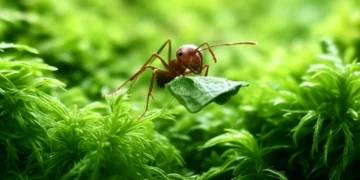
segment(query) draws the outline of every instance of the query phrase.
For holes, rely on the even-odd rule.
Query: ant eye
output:
[[[178,56],[182,56],[183,54],[180,50],[177,54]]]

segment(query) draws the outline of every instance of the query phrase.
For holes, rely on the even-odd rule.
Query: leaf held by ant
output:
[[[190,77],[184,76],[186,77],[178,77],[169,83],[164,86],[171,92],[171,93],[189,112],[194,113],[198,112],[212,102],[217,104],[222,105],[229,101],[231,97],[238,93],[241,87],[250,85],[246,82],[240,81],[233,81],[223,78],[206,76],[198,76]]]

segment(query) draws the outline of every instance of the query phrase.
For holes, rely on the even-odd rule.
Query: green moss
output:
[[[181,165],[183,161],[175,148],[169,143],[167,139],[154,131],[153,119],[161,116],[161,111],[139,120],[130,115],[130,105],[126,100],[126,95],[122,93],[113,97],[107,97],[107,104],[96,102],[92,103],[81,109],[75,107],[69,108],[62,104],[59,99],[48,94],[43,90],[55,86],[65,86],[57,80],[42,76],[42,71],[54,69],[36,58],[29,58],[25,62],[23,53],[16,51],[1,57],[0,62],[1,72],[0,77],[2,82],[0,87],[1,99],[0,103],[1,111],[0,141],[2,154],[1,160],[2,168],[0,175],[4,179],[12,178],[31,179],[80,179],[117,178],[136,179],[145,177],[150,179],[155,178],[168,179],[166,172],[155,166],[166,162]],[[5,53],[9,47],[18,50],[27,50],[34,52],[31,48],[25,46],[2,44],[1,49]],[[165,162],[158,162],[161,158]]]
[[[359,80],[359,3],[354,0],[345,1],[275,0],[270,3],[250,0],[238,1],[209,0],[205,3],[200,1],[128,1],[34,0],[30,1],[0,1],[0,43],[0,71],[0,179],[233,179],[358,179],[356,172],[359,166]],[[144,110],[151,73],[144,71],[130,91],[124,91],[115,96],[101,96],[111,92],[138,70],[149,57],[169,37],[172,41],[172,54],[174,59],[176,48],[183,44],[217,43],[243,41],[258,41],[258,46],[232,46],[213,48],[218,60],[215,64],[207,51],[203,53],[204,63],[209,65],[209,76],[249,82],[251,86],[241,89],[241,94],[223,99],[227,104],[220,106],[205,100],[206,107],[196,113],[190,113],[176,101],[168,104],[173,97],[168,91],[154,88],[148,112],[141,121],[136,118]],[[163,69],[159,61],[151,64]],[[167,58],[168,54],[165,50],[160,55]]]

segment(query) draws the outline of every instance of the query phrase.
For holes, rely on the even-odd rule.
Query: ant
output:
[[[211,48],[219,46],[244,45],[256,45],[256,42],[247,42],[225,43],[213,45],[211,46],[206,42],[198,46],[191,44],[186,44],[181,46],[176,52],[176,58],[172,60],[171,49],[171,39],[168,39],[160,48],[157,52],[152,54],[139,70],[127,80],[118,88],[111,94],[116,94],[124,85],[130,81],[132,81],[132,83],[129,89],[130,89],[140,74],[141,74],[147,69],[152,69],[152,75],[147,97],[147,100],[145,110],[138,118],[139,119],[147,112],[150,96],[153,98],[152,93],[154,82],[156,79],[156,83],[160,88],[164,88],[166,84],[174,79],[178,76],[184,76],[192,73],[197,75],[201,74],[204,69],[206,77],[208,75],[209,65],[204,65],[203,60],[202,51],[209,50],[215,63],[217,62],[216,56]],[[159,59],[166,70],[162,70],[149,64],[155,59]],[[168,56],[167,61],[159,55],[168,44]],[[204,46],[204,48],[200,48]]]

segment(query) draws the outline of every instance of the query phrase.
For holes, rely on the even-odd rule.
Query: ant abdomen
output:
[[[158,73],[156,75],[156,83],[158,87],[163,88],[165,87],[165,83],[166,84],[173,80],[175,77],[172,77],[168,76]]]

